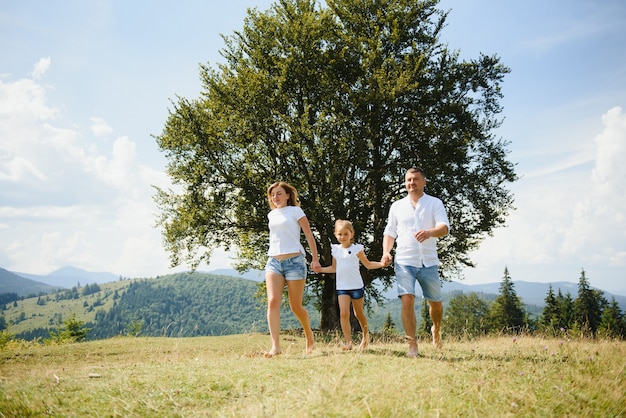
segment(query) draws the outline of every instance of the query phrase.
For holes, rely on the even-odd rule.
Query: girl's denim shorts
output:
[[[348,290],[338,289],[337,291],[337,295],[346,295],[350,296],[351,299],[359,299],[363,298],[365,293],[364,288],[359,288],[361,289],[354,289]]]
[[[300,254],[300,255],[283,260],[281,260],[271,257],[269,257],[265,267],[265,272],[278,274],[282,276],[287,280],[301,280],[306,278],[306,263],[304,255]]]

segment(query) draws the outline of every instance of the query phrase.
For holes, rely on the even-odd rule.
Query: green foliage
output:
[[[101,290],[100,286],[96,283],[92,283],[94,284],[88,284],[83,287],[81,293],[84,297],[85,296],[99,292]]]
[[[183,337],[233,334],[267,330],[265,307],[258,304],[254,296],[259,283],[233,277],[210,275],[199,273],[180,273],[151,280],[139,280],[132,282],[110,310],[101,310],[96,313],[92,334],[93,338],[105,338],[126,333],[132,335],[157,336],[168,336]],[[286,305],[283,310],[283,328],[298,327],[298,323]]]
[[[0,305],[3,305],[16,301],[20,299],[20,297],[17,293],[13,292],[6,292],[4,293],[0,293]]]
[[[4,348],[7,344],[15,338],[15,336],[5,329],[1,329],[3,330],[0,330],[0,349]]]
[[[417,335],[421,337],[428,336],[431,334],[431,328],[433,324],[430,316],[429,309],[429,305],[426,299],[424,299],[420,310],[420,315],[422,320],[419,322],[419,326],[417,330]]]
[[[391,312],[388,312],[384,323],[381,331],[384,337],[385,336],[391,336],[396,334],[397,333],[395,324],[392,319]]]
[[[173,266],[186,262],[194,268],[220,246],[238,251],[238,269],[262,268],[267,247],[266,186],[277,180],[289,181],[301,194],[301,202],[317,238],[322,265],[330,264],[334,219],[348,218],[356,225],[357,241],[364,244],[371,259],[381,256],[382,234],[390,204],[402,194],[400,184],[407,166],[420,164],[430,176],[429,191],[443,200],[456,233],[439,241],[444,275],[471,264],[467,253],[477,248],[482,239],[503,224],[514,199],[505,186],[517,179],[512,162],[507,160],[507,144],[492,133],[500,124],[501,82],[509,71],[495,54],[465,61],[439,41],[446,22],[446,13],[436,8],[438,1],[394,0],[364,2],[360,0],[326,1],[326,8],[311,0],[282,0],[265,12],[250,10],[242,30],[226,38],[222,54],[227,62],[217,68],[201,65],[203,91],[198,99],[179,98],[156,141],[168,160],[167,172],[177,188],[169,190],[157,189],[155,199],[161,210],[160,224]],[[319,299],[322,329],[331,329],[339,325],[333,280],[327,275],[315,275],[310,282],[311,292]],[[368,286],[375,278],[389,284],[393,269],[362,271]],[[373,287],[367,286],[371,296],[377,298]]]
[[[602,296],[602,292],[591,288],[584,270],[582,270],[578,286],[578,296],[573,305],[574,320],[583,333],[590,336],[595,336],[602,318],[602,312],[607,303],[606,299]]]
[[[78,342],[84,341],[90,329],[86,327],[84,321],[78,320],[75,314],[72,314],[70,318],[66,319],[63,323],[65,327],[59,330],[50,330],[50,338],[46,341],[47,343],[62,344]]]
[[[135,337],[139,336],[144,325],[145,321],[143,320],[133,320],[128,324],[127,329],[128,336],[129,335]]]
[[[611,302],[603,311],[600,324],[598,328],[598,335],[609,338],[619,338],[624,339],[626,336],[626,318],[619,308],[619,307],[614,297]]]
[[[507,332],[518,333],[526,323],[526,317],[522,307],[521,301],[515,292],[514,285],[507,268],[505,268],[503,279],[501,283],[498,296],[490,307],[488,316],[489,328],[498,332]]]
[[[475,293],[467,295],[461,293],[450,300],[446,309],[445,322],[446,335],[448,334],[470,338],[475,338],[484,335],[489,331],[487,319],[489,312],[489,304],[483,300]]]

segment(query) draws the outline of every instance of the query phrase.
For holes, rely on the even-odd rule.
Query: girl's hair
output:
[[[352,222],[348,220],[343,220],[339,219],[335,221],[335,226],[334,228],[335,232],[345,229],[349,230],[352,234],[354,240],[355,232]]]
[[[274,183],[268,187],[267,192],[267,197],[270,208],[273,209],[275,208],[271,198],[272,190],[277,187],[282,187],[289,196],[287,203],[288,206],[300,206],[299,196],[297,190],[291,185],[285,182],[280,181]]]

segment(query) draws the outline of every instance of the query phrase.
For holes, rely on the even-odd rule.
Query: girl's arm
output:
[[[375,261],[370,261],[365,254],[364,251],[360,251],[357,255],[357,256],[361,262],[368,270],[371,269],[378,269],[386,267],[386,265],[381,262]]]
[[[320,273],[336,273],[336,260],[333,256],[331,266],[324,267],[320,267],[317,272]]]
[[[317,250],[316,242],[313,235],[311,231],[310,224],[307,217],[306,216],[299,218],[298,222],[301,228],[304,233],[309,247],[311,252],[312,257],[311,264],[311,269],[316,272],[318,268],[320,268],[319,258]]]

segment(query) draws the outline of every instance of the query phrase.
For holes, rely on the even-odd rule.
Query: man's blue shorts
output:
[[[408,294],[416,295],[415,290],[416,281],[419,282],[424,298],[434,302],[438,302],[442,301],[441,288],[437,265],[428,267],[420,267],[400,265],[395,263],[394,267],[397,283],[398,297]]]

